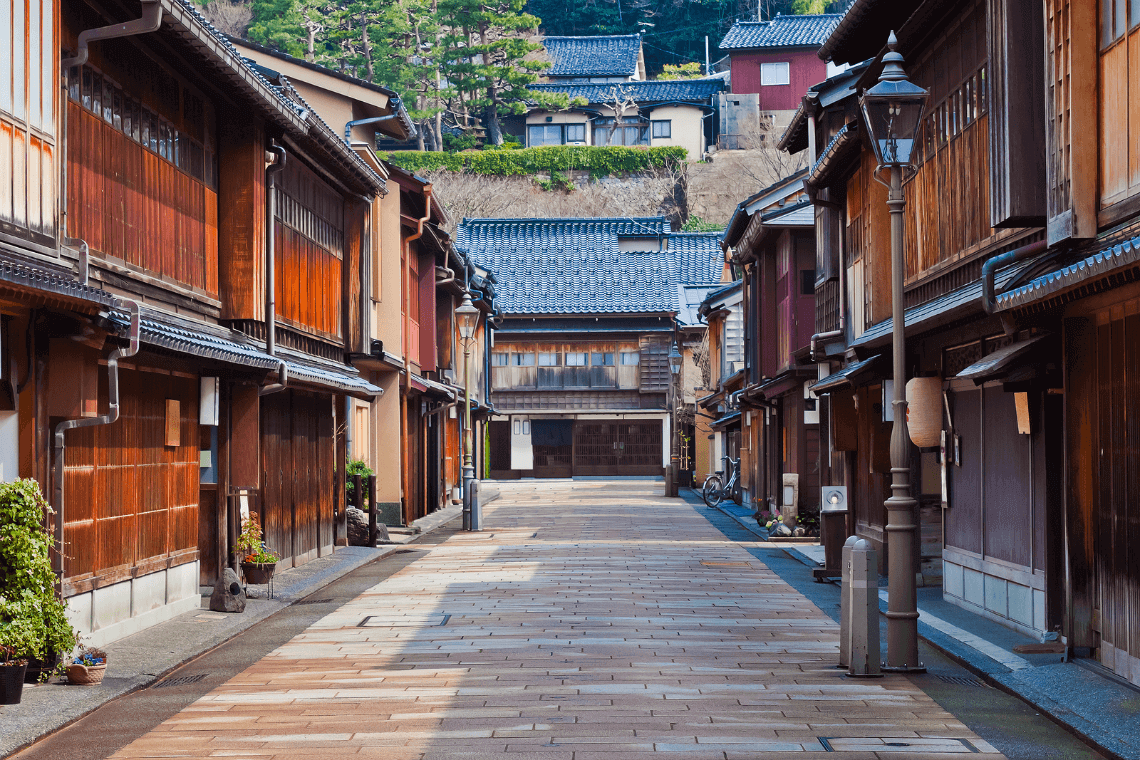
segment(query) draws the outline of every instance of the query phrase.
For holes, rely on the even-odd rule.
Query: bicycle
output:
[[[722,488],[722,472],[719,471],[710,475],[705,479],[702,490],[702,497],[708,507],[712,508],[717,506],[727,497],[731,496],[737,484],[740,460],[725,456],[721,458],[727,463],[728,479]]]

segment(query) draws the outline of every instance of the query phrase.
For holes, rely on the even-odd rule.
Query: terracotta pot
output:
[[[261,563],[243,562],[242,567],[243,573],[247,582],[252,584],[259,585],[268,584],[272,577],[275,569],[276,562],[270,563]]]
[[[72,664],[67,666],[67,675],[69,684],[82,685],[97,685],[102,681],[106,670],[106,663],[103,664],[90,666],[79,664]]]
[[[22,692],[27,666],[26,662],[19,664],[0,664],[0,704],[5,705],[19,704],[22,697]]]

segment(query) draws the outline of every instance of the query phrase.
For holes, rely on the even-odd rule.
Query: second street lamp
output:
[[[479,314],[479,310],[473,306],[470,295],[465,293],[462,303],[454,312],[458,321],[461,341],[464,349],[464,428],[462,477],[463,487],[463,530],[473,530],[471,494],[471,484],[475,477],[473,462],[473,432],[471,428],[471,347],[473,343]]]
[[[898,42],[892,30],[879,81],[860,97],[860,106],[878,164],[876,173],[887,168],[890,173],[888,203],[890,215],[893,377],[893,423],[890,444],[892,494],[886,501],[889,590],[886,670],[914,672],[926,670],[919,663],[917,638],[918,617],[914,558],[917,540],[916,501],[911,495],[907,419],[903,290],[904,282],[904,211],[903,172],[911,168],[916,136],[928,95],[927,91],[909,81],[903,68],[903,56],[897,52]]]
[[[680,464],[680,435],[678,415],[679,399],[681,392],[679,381],[683,358],[674,341],[669,356],[669,363],[671,375],[672,402],[671,407],[671,437],[670,446],[671,452],[667,490],[667,496],[677,496],[679,492]]]

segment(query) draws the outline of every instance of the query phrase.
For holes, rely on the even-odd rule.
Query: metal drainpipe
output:
[[[996,311],[995,277],[997,269],[1046,251],[1048,247],[1047,241],[1042,240],[990,258],[982,265],[982,304],[986,314],[991,315]]]
[[[458,278],[453,270],[445,266],[435,266],[436,276],[443,275],[443,279],[438,279],[434,282],[436,287],[452,284],[456,282]]]
[[[127,349],[117,348],[107,357],[108,381],[108,413],[101,416],[66,420],[57,424],[54,431],[54,497],[56,516],[56,538],[59,549],[57,571],[63,576],[63,552],[65,509],[64,469],[65,461],[65,432],[69,430],[103,425],[115,422],[120,416],[118,359],[134,356],[139,350],[141,319],[139,303],[119,296],[117,303],[129,309],[131,316]]]
[[[428,184],[424,186],[425,208],[425,216],[418,220],[416,232],[404,240],[405,261],[404,272],[407,309],[403,330],[405,381],[405,387],[411,388],[410,337],[407,322],[412,316],[410,312],[411,294],[410,261],[411,255],[411,243],[416,241],[422,237],[424,225],[432,216],[432,185]]]
[[[163,14],[159,0],[141,0],[142,12],[140,18],[127,22],[82,31],[78,36],[76,56],[61,60],[61,71],[66,71],[72,67],[82,65],[88,60],[88,47],[90,42],[138,35],[157,31],[161,25]]]
[[[267,188],[267,219],[264,321],[266,325],[266,352],[271,356],[276,357],[275,258],[275,230],[276,226],[277,176],[284,169],[288,154],[283,147],[275,143],[268,149],[274,156],[273,162],[266,168]],[[263,396],[278,392],[286,388],[288,381],[288,372],[287,365],[283,360],[279,362],[277,383],[259,388],[258,395]]]
[[[355,126],[378,123],[398,118],[400,114],[401,100],[397,97],[391,97],[388,104],[393,112],[389,115],[348,121],[345,126],[344,138],[346,143],[351,144],[351,130]],[[412,129],[408,139],[416,136],[416,130],[413,124]]]

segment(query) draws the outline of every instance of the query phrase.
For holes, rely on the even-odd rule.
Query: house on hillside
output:
[[[719,96],[721,117],[720,146],[727,149],[745,149],[762,147],[769,133],[773,140],[781,133],[798,106],[801,97],[809,87],[834,73],[835,67],[819,59],[817,52],[842,17],[838,14],[778,15],[768,21],[735,21],[719,45],[729,56],[731,91]]]
[[[646,79],[644,55],[639,34],[582,37],[568,36],[546,36],[542,41],[552,65],[542,73],[545,79],[554,83],[612,83],[633,81]]]
[[[531,85],[530,89],[542,92],[562,93],[585,104],[558,111],[549,111],[539,108],[532,109],[512,127],[524,137],[526,146],[573,144],[581,145],[678,146],[686,148],[688,160],[700,160],[716,139],[715,107],[717,94],[725,88],[721,78],[700,79],[668,81],[632,81],[608,84],[586,83],[578,84],[548,83]]]
[[[566,477],[577,475],[661,475],[670,462],[673,377],[670,367],[680,284],[714,284],[720,281],[724,265],[718,233],[672,233],[666,217],[642,218],[518,219],[464,219],[457,232],[458,246],[478,264],[494,271],[499,283],[498,305],[504,315],[490,357],[492,407],[488,461],[491,478]]]
[[[368,214],[390,187],[377,164],[360,155],[290,87],[270,82],[185,1],[143,5],[149,31],[88,44],[84,32],[105,27],[121,32],[139,9],[34,0],[14,16],[17,38],[30,40],[28,65],[14,68],[17,92],[37,95],[0,104],[0,134],[8,135],[8,180],[17,191],[0,195],[0,285],[6,304],[0,327],[9,384],[0,426],[0,459],[4,476],[37,478],[55,509],[54,527],[62,549],[53,559],[73,622],[90,644],[104,644],[201,605],[200,586],[212,584],[233,560],[232,543],[247,512],[260,512],[266,540],[289,568],[329,554],[344,534],[344,398],[374,399],[384,392],[345,361],[366,337],[358,299],[372,240]],[[387,104],[392,126],[409,122],[395,103]]]

